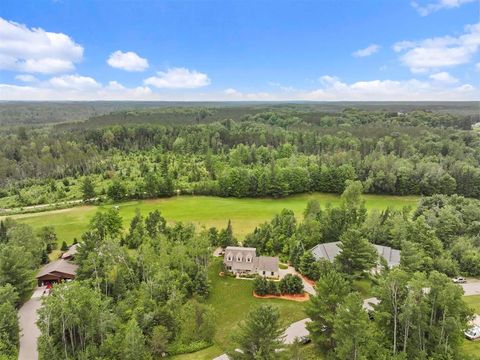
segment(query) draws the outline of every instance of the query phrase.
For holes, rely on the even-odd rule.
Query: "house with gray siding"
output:
[[[257,275],[268,277],[279,277],[279,261],[278,257],[258,256],[256,254],[256,248],[248,247],[240,247],[230,246],[225,249],[224,260],[225,269],[230,272],[240,275],[259,274]]]

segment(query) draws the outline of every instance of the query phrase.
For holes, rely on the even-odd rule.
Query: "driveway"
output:
[[[466,283],[462,284],[461,285],[464,291],[464,296],[480,295],[480,279],[474,279],[468,278]]]
[[[20,309],[18,313],[19,317],[20,333],[19,360],[34,360],[38,359],[37,344],[37,339],[40,335],[40,331],[36,325],[37,317],[37,311],[41,305],[41,297],[45,289],[44,286],[36,289],[31,299],[24,304]]]
[[[287,269],[279,269],[279,275],[282,279],[285,275],[290,274],[294,274],[299,276],[302,280],[304,287],[305,292],[309,293],[311,295],[315,295],[316,293],[314,287],[303,278],[300,273],[297,272],[294,267],[290,266],[289,265]]]
[[[287,344],[291,344],[294,342],[295,338],[300,338],[300,337],[309,335],[309,331],[306,328],[306,324],[311,321],[310,317],[305,319],[301,320],[291,324],[285,331],[284,343]]]

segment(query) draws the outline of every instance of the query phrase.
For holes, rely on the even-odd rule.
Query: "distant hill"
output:
[[[127,123],[187,123],[210,122],[227,119],[237,120],[246,116],[268,111],[296,113],[305,121],[310,122],[319,115],[332,114],[342,111],[347,108],[354,108],[368,110],[381,110],[395,112],[408,112],[416,110],[424,110],[441,113],[479,117],[480,107],[480,102],[276,102],[272,103],[264,102],[127,102],[103,101],[95,102],[0,102],[0,125],[34,125],[84,121],[88,120],[90,126],[100,126]]]

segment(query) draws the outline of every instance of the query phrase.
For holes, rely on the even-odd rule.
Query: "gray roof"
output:
[[[270,272],[278,272],[279,270],[279,261],[278,257],[259,256],[256,260],[257,260],[256,268],[259,270],[264,270]]]
[[[36,277],[38,278],[49,274],[56,273],[62,273],[71,275],[75,275],[78,267],[79,266],[72,263],[62,259],[61,259],[49,263],[42,267],[38,273]]]
[[[322,259],[333,261],[336,256],[341,252],[341,250],[338,245],[341,242],[331,242],[329,243],[319,244],[310,250],[317,260]],[[392,249],[391,247],[379,245],[373,245],[377,250],[379,256],[382,256],[387,262],[389,266],[394,266],[400,264],[400,250]]]
[[[76,255],[78,251],[78,246],[81,245],[77,243],[70,246],[68,250],[64,253],[61,255],[62,259],[66,259],[72,257]]]
[[[237,271],[249,270],[249,271],[253,270],[255,266],[256,256],[256,248],[238,247],[229,246],[225,249],[224,262],[233,268]],[[238,263],[237,258],[239,256],[243,259]],[[251,262],[246,262],[247,255],[251,260]],[[231,254],[232,260],[228,262],[228,258]]]
[[[395,266],[400,264],[400,257],[401,251],[387,246],[377,245],[373,245],[376,247],[378,254],[384,258],[390,266]]]

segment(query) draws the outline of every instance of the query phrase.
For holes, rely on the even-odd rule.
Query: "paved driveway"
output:
[[[461,285],[465,293],[464,294],[465,296],[480,295],[480,280],[478,279],[469,279],[471,278],[467,279],[467,283]]]
[[[302,280],[304,287],[305,292],[309,293],[311,295],[315,295],[316,293],[314,287],[306,281],[305,280],[301,275],[301,274],[296,271],[294,267],[290,266],[289,265],[287,269],[280,269],[279,271],[279,275],[282,279],[285,275],[290,274],[295,274],[299,276]]]
[[[291,324],[285,331],[284,343],[287,344],[291,344],[294,342],[295,338],[300,338],[300,337],[309,335],[309,331],[306,328],[306,324],[311,321],[310,317],[305,319],[301,320]]]
[[[45,288],[37,288],[29,301],[26,302],[20,309],[18,313],[19,317],[20,333],[19,360],[34,360],[38,359],[37,344],[37,339],[40,335],[40,331],[36,325],[37,317],[37,311],[41,305],[41,297]]]

